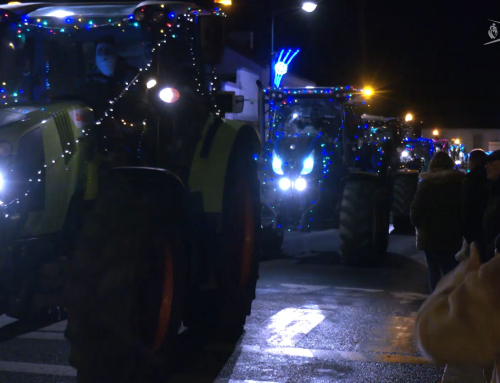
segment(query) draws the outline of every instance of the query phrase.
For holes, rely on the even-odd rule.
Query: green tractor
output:
[[[260,148],[259,135],[251,125],[223,119],[224,113],[237,111],[235,95],[220,90],[214,67],[223,57],[226,13],[210,1],[200,5],[184,2],[150,2],[40,3],[1,5],[0,22],[0,108],[1,214],[0,294],[3,312],[21,318],[54,307],[68,307],[69,322],[66,334],[72,345],[71,364],[78,368],[80,381],[126,382],[157,377],[173,355],[181,322],[188,328],[242,329],[254,299],[260,251],[260,194],[256,159]]]

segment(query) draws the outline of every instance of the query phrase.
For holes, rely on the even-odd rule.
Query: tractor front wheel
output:
[[[89,215],[73,262],[69,292],[69,322],[66,335],[71,344],[70,363],[78,369],[78,382],[133,382],[160,378],[172,362],[177,336],[181,321],[185,287],[185,265],[183,254],[184,222],[182,185],[172,176],[155,185],[151,181],[147,185],[147,178],[131,181],[125,177],[114,176],[98,200],[94,209]],[[159,194],[158,189],[168,183],[172,185]]]
[[[388,245],[389,215],[389,195],[387,186],[382,184],[376,175],[369,175],[361,174],[347,177],[345,180],[340,209],[340,220],[341,258],[343,264],[361,266],[370,266],[378,264],[385,258]]]

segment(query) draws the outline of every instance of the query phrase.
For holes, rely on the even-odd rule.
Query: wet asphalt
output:
[[[415,250],[415,237],[411,235],[391,235],[388,258],[381,267],[373,268],[353,268],[340,265],[338,231],[331,231],[308,233],[287,233],[282,251],[271,254],[261,264],[256,300],[243,334],[227,334],[202,337],[187,330],[182,332],[179,350],[182,359],[175,374],[167,383],[240,382],[318,383],[323,382],[440,382],[443,376],[443,368],[431,365],[419,354],[414,341],[414,321],[416,312],[428,293],[427,275],[423,255]],[[69,346],[62,334],[67,322],[59,322],[49,326],[23,325],[3,315],[0,320],[0,382],[27,383],[76,382],[76,373],[67,363]]]

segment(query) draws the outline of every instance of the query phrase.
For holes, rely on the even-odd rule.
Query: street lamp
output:
[[[304,11],[310,13],[315,11],[317,7],[317,3],[309,1],[308,2],[304,2],[302,8]]]
[[[277,12],[273,10],[272,15],[271,36],[271,55],[273,56],[275,52],[274,51],[275,29],[275,16]],[[308,13],[311,13],[315,11],[317,7],[318,3],[313,1],[306,1],[308,2],[304,2],[302,6],[302,10]],[[284,9],[285,12],[291,10],[289,9],[285,10]],[[295,8],[290,9],[293,10],[297,8]],[[278,13],[284,12],[282,11]]]
[[[374,90],[373,88],[368,86],[369,87],[365,87],[362,91],[363,95],[367,98],[369,98],[374,94]]]
[[[405,118],[406,123],[407,122],[411,122],[413,119],[413,115],[410,113],[408,113]]]
[[[436,138],[439,134],[439,130],[438,129],[434,129],[436,130],[433,130],[433,136],[436,136]]]

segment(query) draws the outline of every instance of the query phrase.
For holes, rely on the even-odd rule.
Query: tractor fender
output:
[[[341,182],[342,190],[343,190],[346,183],[347,182],[351,180],[364,180],[367,182],[371,182],[375,183],[379,182],[379,177],[377,173],[363,172],[351,172],[346,176],[342,178]]]
[[[211,117],[210,117],[202,132],[202,137],[197,146],[192,163],[189,176],[189,188],[191,193],[201,196],[202,208],[205,213],[223,213],[224,188],[226,173],[230,156],[233,150],[238,150],[235,145],[240,145],[244,141],[248,146],[249,144],[257,155],[260,151],[260,142],[258,134],[254,128],[247,123]],[[238,139],[244,136],[245,140]]]
[[[87,162],[87,167],[85,185],[84,200],[88,201],[96,199],[98,194],[99,188],[99,171],[102,161],[100,155],[95,155]]]

